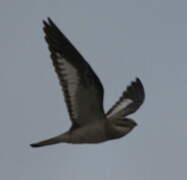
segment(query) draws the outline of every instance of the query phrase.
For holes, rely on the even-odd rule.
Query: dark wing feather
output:
[[[110,119],[117,118],[121,118],[137,111],[140,106],[141,106],[144,101],[145,97],[144,87],[139,78],[137,78],[136,81],[132,82],[130,86],[128,86],[126,90],[119,99],[116,103],[107,113],[107,118],[112,118]]]
[[[87,123],[87,122],[98,118],[98,116],[103,116],[104,113],[103,108],[103,95],[104,91],[101,83],[97,76],[90,66],[84,59],[82,56],[65,36],[58,28],[53,22],[49,17],[48,22],[43,20],[44,26],[45,38],[48,44],[49,49],[51,53],[51,57],[57,74],[64,93],[65,99],[71,119],[73,123],[73,127],[76,126]]]

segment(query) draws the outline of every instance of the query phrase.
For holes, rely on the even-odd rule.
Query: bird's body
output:
[[[81,127],[67,133],[69,135],[70,139],[69,143],[97,143],[105,141],[107,136],[106,135],[106,120],[97,121],[93,122]]]
[[[133,82],[131,84],[112,108],[106,113],[104,112],[103,105],[103,96],[104,92],[103,87],[99,79],[91,67],[65,36],[52,21],[50,18],[48,22],[44,21],[44,27],[45,37],[50,51],[53,64],[63,90],[65,100],[69,113],[72,124],[71,128],[66,132],[58,136],[36,143],[30,145],[33,147],[39,147],[47,145],[60,143],[63,142],[76,144],[85,143],[98,143],[122,137],[129,133],[137,124],[135,121],[125,117],[128,115],[135,112],[141,105],[144,101],[145,95],[143,86],[141,82],[138,78]]]
[[[54,144],[56,139],[56,143],[63,142],[75,144],[88,143],[98,143],[113,139],[119,138],[129,133],[133,128],[126,127],[128,128],[126,129],[118,127],[110,122],[106,118],[102,120],[100,119],[98,119],[98,120],[81,127],[74,129],[76,130],[71,130],[64,133],[60,135],[41,142],[36,144],[32,146],[34,147],[45,145]],[[132,121],[133,122],[130,122],[135,128],[136,124],[136,123]]]

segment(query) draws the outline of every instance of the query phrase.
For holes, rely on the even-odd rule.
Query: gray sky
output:
[[[187,1],[177,0],[118,0],[114,1],[110,0],[101,1],[71,0],[48,0],[44,1],[38,0],[19,0],[15,1],[7,0],[0,0],[0,84],[0,107],[1,111],[0,140],[1,144],[0,153],[0,179],[7,180],[13,179],[18,180],[60,180],[65,179],[74,180],[104,180],[122,179],[131,180],[166,180],[187,179],[187,157],[186,124],[187,126],[186,111],[187,103],[186,99],[187,85]],[[93,68],[103,83],[105,90],[105,107],[106,111],[116,101],[126,87],[137,76],[142,80],[146,91],[146,101],[137,113],[130,116],[138,122],[138,126],[127,136],[121,139],[96,145],[75,145],[61,144],[38,149],[29,148],[30,143],[56,135],[68,129],[70,125],[69,118],[58,81],[53,69],[46,44],[43,38],[42,25],[42,20],[49,16],[53,20],[75,45]]]

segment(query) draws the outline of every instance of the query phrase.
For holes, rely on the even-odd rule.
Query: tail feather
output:
[[[42,147],[43,146],[55,144],[63,142],[62,138],[60,137],[62,136],[55,136],[57,137],[50,138],[46,140],[39,142],[31,144],[30,145],[30,146],[35,148],[38,147]]]

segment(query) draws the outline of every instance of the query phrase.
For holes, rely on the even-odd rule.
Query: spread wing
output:
[[[140,79],[137,78],[134,82],[132,82],[130,86],[128,86],[126,90],[119,99],[116,103],[107,113],[107,118],[112,119],[118,118],[122,118],[132,113],[133,113],[138,110],[138,109],[142,104],[143,103],[145,98],[145,94],[143,85],[140,80]]]
[[[82,56],[65,36],[52,21],[49,17],[47,21],[43,21],[44,25],[45,38],[48,44],[48,47],[51,53],[51,56],[54,67],[59,79],[60,84],[62,87],[64,94],[65,100],[68,110],[71,119],[73,123],[73,127],[81,125],[93,120],[97,119],[101,116],[104,116],[103,105],[103,94],[104,92],[103,87],[100,81],[88,63],[84,59]]]

